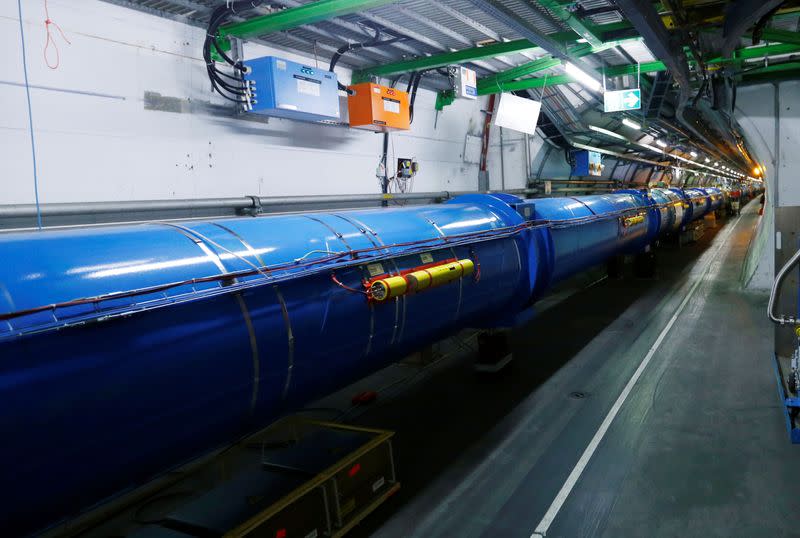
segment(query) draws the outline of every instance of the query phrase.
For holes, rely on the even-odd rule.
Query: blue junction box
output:
[[[276,57],[270,56],[246,61],[243,64],[251,69],[244,78],[255,83],[253,90],[255,103],[249,113],[313,122],[328,121],[339,121],[340,115],[337,75],[332,72],[308,66]]]
[[[600,176],[602,172],[602,161],[601,154],[594,151],[582,150],[572,151],[572,155],[574,162],[571,172],[573,176]]]

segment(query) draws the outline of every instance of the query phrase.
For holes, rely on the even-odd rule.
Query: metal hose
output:
[[[794,317],[781,315],[778,317],[774,311],[776,298],[786,276],[797,264],[800,259],[800,248],[784,265],[777,274],[770,293],[767,311],[769,319],[777,324],[784,325],[788,323],[795,324],[799,321]]]

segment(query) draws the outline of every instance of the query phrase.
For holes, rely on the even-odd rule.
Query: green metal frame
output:
[[[244,39],[281,31],[387,5],[397,0],[317,0],[317,1],[220,27],[220,36]],[[525,39],[496,43],[367,68],[354,74],[354,82],[416,71],[431,69],[515,53],[540,52],[541,48]],[[560,0],[534,0],[573,30],[547,35],[550,40],[567,47],[575,42],[578,35],[588,42],[567,48],[570,57],[579,58],[617,45],[627,39],[605,42],[604,38],[631,28],[627,21],[599,26],[586,23],[566,9]],[[552,68],[560,64],[561,60],[550,55],[478,80],[478,95],[484,95],[505,91],[516,91],[576,82],[570,75],[558,75],[541,78],[528,77],[534,73]],[[768,57],[774,55],[800,52],[800,33],[767,28],[762,33],[763,40],[779,42],[771,45],[736,50],[731,58],[715,58],[708,61],[708,65],[740,64],[743,60]],[[611,77],[663,71],[667,68],[661,61],[640,64],[606,67],[604,74]],[[752,71],[743,76],[743,80],[762,80],[773,74],[792,75],[799,65],[791,62],[770,66]],[[451,92],[441,92],[437,98],[436,108],[440,110],[455,99]],[[229,47],[228,39],[222,39],[221,46]]]
[[[591,45],[597,47],[601,46],[603,42],[598,33],[596,33],[579,18],[570,12],[556,0],[534,0],[541,6],[548,10],[553,16],[569,26],[574,31]]]
[[[782,30],[769,28],[765,28],[761,35],[761,39],[765,41],[775,41],[783,43],[800,45],[800,33],[796,32]]]
[[[485,95],[502,91],[515,91],[560,85],[579,81],[566,74],[545,77],[531,78],[504,82],[499,90],[496,85],[481,88],[479,80],[479,95]],[[741,60],[763,58],[776,55],[800,52],[800,45],[786,44],[778,44],[735,50],[732,58],[725,58],[719,57],[711,59],[706,63],[710,65],[718,65],[737,62]],[[607,67],[604,72],[606,77],[613,77],[627,75],[634,75],[638,72],[647,73],[666,71],[667,67],[660,60],[638,64],[633,64]],[[775,71],[785,71],[790,68],[777,69],[777,64]]]
[[[752,70],[742,75],[741,80],[742,84],[753,84],[767,82],[800,78],[800,62],[786,62],[777,64],[773,64]]]
[[[460,50],[381,65],[376,65],[354,73],[354,81],[359,82],[367,81],[372,77],[388,77],[399,74],[442,67],[501,56],[516,53],[540,53],[542,49],[524,38],[512,41],[495,43],[483,46],[478,46]],[[614,23],[605,25],[589,27],[593,32],[603,36],[629,29],[630,25],[626,23]],[[567,31],[547,35],[550,40],[565,46],[575,42],[577,38],[573,31]]]

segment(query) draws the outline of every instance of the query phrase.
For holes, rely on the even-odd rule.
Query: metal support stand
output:
[[[655,249],[648,245],[645,251],[636,255],[634,259],[634,273],[637,278],[646,279],[650,279],[655,278],[656,274],[657,262]]]
[[[704,221],[695,221],[686,226],[685,230],[681,231],[679,239],[679,246],[695,242],[699,240],[703,236],[705,229]]]
[[[511,329],[494,329],[481,332],[478,336],[478,359],[474,366],[475,371],[483,373],[497,373],[507,366],[513,358],[510,339],[511,335]]]

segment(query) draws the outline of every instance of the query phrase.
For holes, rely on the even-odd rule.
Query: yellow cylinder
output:
[[[433,267],[426,270],[429,273],[431,281],[430,287],[435,287],[472,274],[474,271],[474,262],[469,259],[465,259]]]
[[[405,277],[401,276],[393,276],[374,281],[370,286],[369,292],[372,299],[378,302],[383,302],[406,293],[408,285]]]
[[[432,279],[430,273],[426,270],[419,270],[411,273],[406,276],[408,287],[410,292],[418,292],[430,287],[432,283]]]
[[[378,302],[384,302],[407,293],[413,293],[422,291],[426,289],[442,285],[447,283],[473,274],[475,270],[474,262],[470,259],[464,259],[414,271],[403,276],[394,276],[383,278],[373,281],[369,288],[369,295],[372,300]]]

